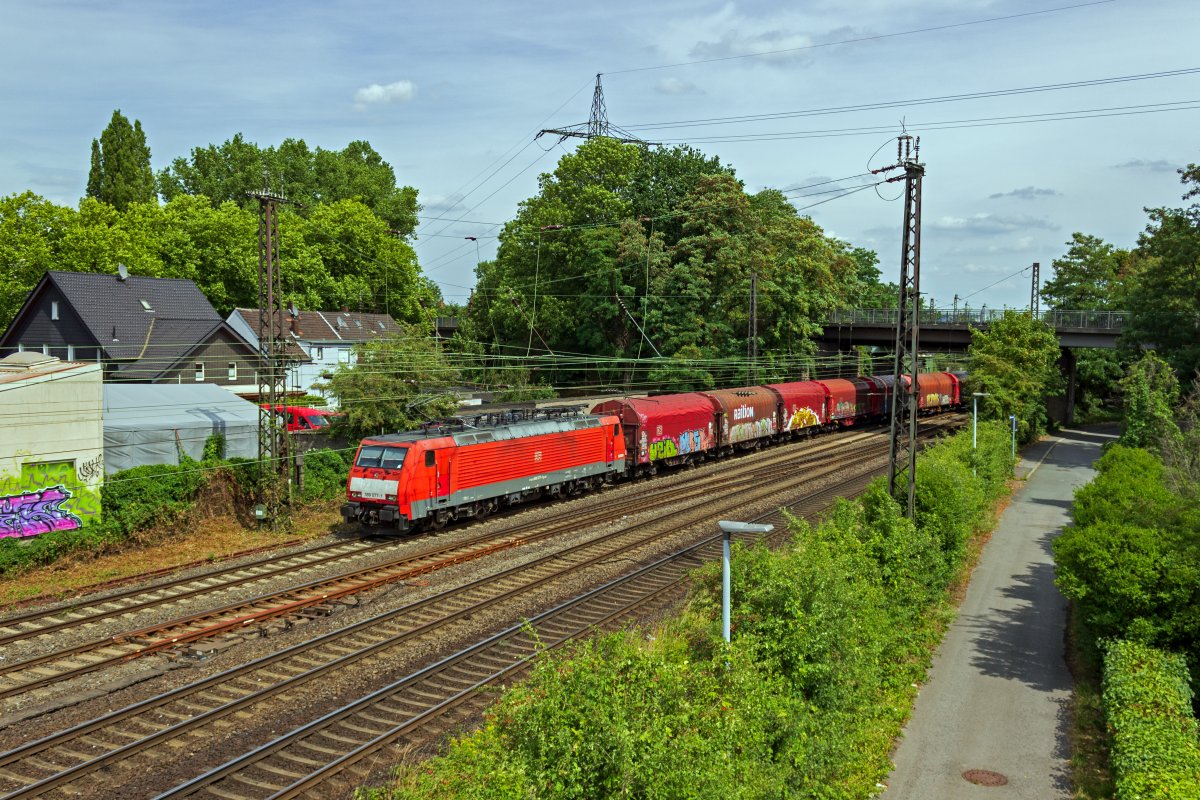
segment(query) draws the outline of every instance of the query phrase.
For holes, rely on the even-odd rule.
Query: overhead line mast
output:
[[[284,197],[270,192],[266,172],[262,191],[246,193],[259,202],[258,243],[259,247],[258,294],[258,336],[261,366],[257,374],[259,401],[258,452],[261,487],[262,514],[275,528],[282,505],[290,503],[292,462],[284,415],[276,410],[286,399],[286,381],[284,312],[279,245],[278,204],[289,201]]]
[[[612,124],[608,120],[601,79],[603,73],[597,73],[590,116],[588,122],[560,128],[540,130],[535,139],[545,134],[553,134],[559,136],[559,143],[569,138],[581,138],[589,140],[596,138],[610,138],[620,142],[650,146],[660,144],[655,142],[647,142]]]
[[[904,175],[888,178],[887,182],[905,181],[905,198],[899,297],[895,342],[893,399],[890,418],[889,474],[888,482],[890,494],[900,500],[899,483],[906,481],[904,509],[907,518],[914,518],[917,434],[919,324],[921,301],[919,286],[921,223],[921,189],[925,166],[919,162],[919,139],[903,133],[897,140],[897,164],[871,171],[875,173],[904,169]],[[905,389],[902,375],[910,375],[910,385]]]

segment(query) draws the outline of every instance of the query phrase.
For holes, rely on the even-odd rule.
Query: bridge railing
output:
[[[1124,311],[1097,311],[1047,310],[1039,313],[1038,318],[1056,330],[1071,329],[1105,331],[1121,331],[1128,313]],[[920,325],[984,326],[1002,317],[1006,310],[982,307],[978,309],[939,309],[921,308],[920,315]],[[877,326],[895,326],[898,310],[894,309],[851,309],[834,311],[829,316],[827,324]]]

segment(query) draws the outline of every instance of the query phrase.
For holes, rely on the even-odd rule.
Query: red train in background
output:
[[[795,382],[657,396],[604,400],[582,415],[579,409],[538,409],[477,416],[453,428],[439,427],[363,439],[355,456],[341,513],[345,520],[404,533],[417,528],[435,529],[455,519],[484,517],[501,507],[543,496],[579,494],[620,478],[655,474],[658,467],[683,465],[820,431],[884,420],[890,412],[896,380],[892,375]],[[961,406],[961,374],[934,371],[918,375],[918,411],[928,414]],[[911,385],[909,376],[900,376],[905,390]]]

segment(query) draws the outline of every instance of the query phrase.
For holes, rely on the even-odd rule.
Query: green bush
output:
[[[114,525],[121,534],[128,534],[176,519],[188,508],[205,481],[206,473],[197,462],[187,459],[178,466],[168,465],[146,465],[115,473],[107,479],[101,490],[104,523]]]
[[[1112,734],[1111,761],[1115,780],[1117,800],[1200,800],[1200,730],[1192,713],[1188,674],[1183,658],[1134,642],[1116,640],[1110,643],[1105,657],[1103,699],[1108,724]]]
[[[305,500],[327,500],[343,496],[345,492],[351,463],[355,453],[354,449],[336,449],[320,448],[307,451],[303,455],[303,496]]]
[[[1131,638],[1153,645],[1184,651],[1194,659],[1200,654],[1200,556],[1196,546],[1197,512],[1163,486],[1163,464],[1147,451],[1114,445],[1097,463],[1098,473],[1094,481],[1076,492],[1074,522],[1053,544],[1059,588],[1073,601],[1090,633],[1097,638]]]

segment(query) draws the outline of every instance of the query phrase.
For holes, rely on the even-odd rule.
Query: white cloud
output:
[[[1176,165],[1169,161],[1164,159],[1151,160],[1143,159],[1136,159],[1111,166],[1115,169],[1127,169],[1150,172],[1172,172],[1176,170]]]
[[[1046,188],[1038,188],[1031,185],[1006,192],[989,194],[989,199],[995,199],[1012,198],[1024,200],[1032,200],[1041,197],[1059,196],[1061,194],[1055,190]]]
[[[656,91],[663,94],[703,94],[703,91],[693,83],[676,78],[665,78],[657,82],[655,86]]]
[[[945,216],[926,223],[927,228],[946,233],[959,233],[972,236],[989,236],[1018,233],[1029,230],[1057,230],[1060,226],[1048,220],[1030,216],[1011,217],[988,214],[977,214],[969,217],[957,217]]]
[[[416,87],[411,81],[404,80],[385,85],[373,84],[357,90],[354,95],[355,107],[361,110],[371,105],[378,105],[408,102],[415,96]]]

